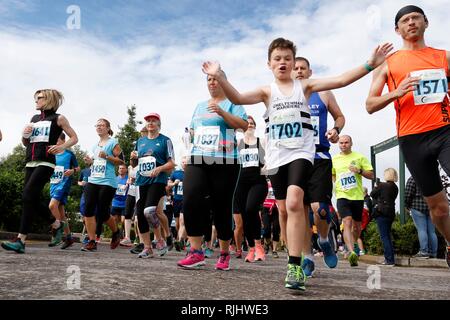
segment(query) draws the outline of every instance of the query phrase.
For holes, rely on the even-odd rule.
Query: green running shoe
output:
[[[64,230],[64,226],[65,226],[64,222],[61,222],[59,228],[55,229],[53,229],[53,232],[54,234],[51,241],[48,245],[50,247],[58,246],[58,245],[62,243],[62,239]]]
[[[6,250],[13,251],[14,251],[17,253],[25,253],[25,244],[18,238],[13,239],[15,240],[2,242],[1,246]]]
[[[348,259],[349,262],[351,267],[359,266],[358,265],[358,255],[353,251],[352,251],[349,256]]]
[[[290,264],[288,264],[288,269],[287,274],[285,280],[285,288],[302,291],[305,291],[306,289],[305,287],[306,277],[300,265]]]

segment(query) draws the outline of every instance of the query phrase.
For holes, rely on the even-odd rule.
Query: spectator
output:
[[[394,183],[398,181],[398,176],[396,170],[392,168],[389,168],[384,171],[384,178],[386,182],[379,182],[378,178],[376,184],[370,195],[376,202],[376,205],[374,209],[374,217],[377,223],[383,245],[385,261],[381,265],[391,266],[395,265],[394,251],[391,232],[393,222],[395,218],[395,200],[398,194],[398,186]]]
[[[412,176],[407,181],[405,193],[405,207],[409,210],[412,217],[418,233],[420,248],[419,252],[413,257],[424,258],[436,258],[437,256],[438,240],[435,231],[435,227],[431,219],[429,208],[424,199],[421,191],[416,184]]]

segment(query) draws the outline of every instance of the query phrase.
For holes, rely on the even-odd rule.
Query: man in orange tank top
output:
[[[370,114],[380,110],[394,102],[397,117],[396,121],[399,144],[409,170],[423,193],[430,210],[432,221],[447,240],[446,260],[450,268],[450,227],[449,204],[443,189],[438,168],[440,164],[446,173],[450,175],[450,110],[448,81],[449,77],[450,52],[429,47],[425,43],[424,34],[429,22],[423,10],[416,6],[411,5],[401,8],[395,18],[395,30],[403,39],[403,48],[389,56],[385,62],[376,69],[366,104],[366,109]],[[386,83],[390,93],[381,94]]]

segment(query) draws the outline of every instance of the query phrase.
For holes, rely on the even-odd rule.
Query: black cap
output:
[[[404,7],[399,10],[395,17],[395,27],[397,27],[397,24],[398,22],[404,15],[409,14],[415,12],[419,13],[423,15],[424,15],[426,22],[427,20],[424,12],[421,8],[414,5],[409,5]]]

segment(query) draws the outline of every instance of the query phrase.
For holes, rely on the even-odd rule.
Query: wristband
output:
[[[364,170],[362,168],[359,170],[359,173],[361,176]]]
[[[375,69],[375,68],[369,65],[367,61],[364,65],[364,67],[369,73]]]
[[[339,135],[341,130],[340,129],[340,128],[336,126],[332,128],[337,131],[338,135]]]

